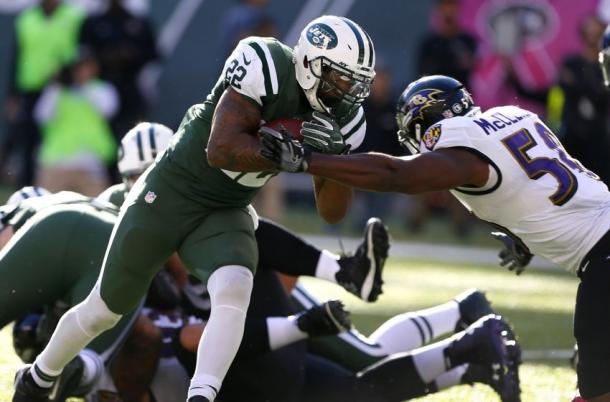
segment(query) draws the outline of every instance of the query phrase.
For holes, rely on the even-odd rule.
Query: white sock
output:
[[[115,325],[120,320],[121,316],[110,311],[105,303],[101,298],[97,285],[84,301],[68,310],[61,318],[49,342],[45,348],[35,360],[32,376],[39,386],[48,387],[49,381],[52,385],[53,379],[47,378],[59,376],[66,365],[93,339],[101,333]]]
[[[331,282],[336,283],[335,275],[339,271],[340,267],[338,263],[340,256],[330,252],[327,250],[322,250],[317,264],[315,273],[315,277],[327,280]]]
[[[436,378],[435,382],[438,390],[442,390],[461,384],[461,379],[464,374],[468,368],[468,364],[464,364],[456,367],[442,374]]]
[[[450,338],[415,350],[411,353],[412,355],[414,364],[422,380],[426,383],[432,382],[434,380],[447,370],[445,360],[444,351],[455,339]]]
[[[234,358],[243,337],[246,311],[247,311],[251,293],[253,276],[251,271],[242,266],[224,266],[216,270],[210,277],[207,286],[211,301],[211,314],[199,343],[196,368],[188,392],[188,397],[199,395],[213,401]]]
[[[269,339],[270,350],[275,350],[308,337],[307,333],[300,330],[297,325],[297,316],[290,316],[288,317],[267,317],[266,321]]]
[[[456,324],[460,317],[458,304],[454,300],[441,305],[418,311],[401,314],[390,319],[380,326],[369,338],[375,342],[381,345],[387,353],[397,353],[409,351],[421,346],[442,335],[448,333],[453,332]]]
[[[101,377],[104,370],[104,364],[100,357],[97,353],[89,349],[85,349],[79,353],[79,356],[83,362],[84,367],[80,385],[84,385],[91,384],[97,378]]]

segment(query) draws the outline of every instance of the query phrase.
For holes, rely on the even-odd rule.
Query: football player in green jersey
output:
[[[126,200],[110,240],[99,280],[89,296],[63,316],[50,342],[31,368],[22,369],[12,401],[45,401],[56,378],[81,348],[102,332],[112,327],[126,314],[133,310],[163,262],[176,250],[191,272],[207,284],[211,296],[212,312],[200,345],[196,369],[189,390],[189,402],[213,401],[240,343],[252,286],[253,272],[257,264],[257,249],[254,234],[255,222],[247,208],[253,196],[275,172],[273,164],[261,156],[257,134],[262,120],[270,121],[280,118],[309,118],[313,111],[331,115],[338,124],[328,125],[311,123],[319,129],[310,131],[303,141],[321,152],[342,153],[361,144],[365,130],[364,115],[360,104],[368,96],[374,75],[375,58],[372,41],[360,27],[345,17],[323,16],[309,23],[302,32],[297,48],[293,50],[274,39],[253,37],[240,42],[225,64],[219,80],[206,101],[189,109],[168,148],[135,184]],[[319,214],[329,222],[337,222],[344,216],[351,200],[352,190],[335,182],[313,178]],[[341,141],[331,143],[332,133],[342,133]]]

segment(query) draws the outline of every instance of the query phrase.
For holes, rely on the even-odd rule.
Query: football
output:
[[[301,128],[302,120],[298,119],[284,118],[280,118],[263,124],[263,126],[269,127],[279,131],[282,127],[291,134],[292,137],[301,143],[303,141],[303,137],[300,132]]]

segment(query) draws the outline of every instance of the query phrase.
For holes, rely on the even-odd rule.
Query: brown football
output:
[[[302,143],[303,137],[300,132],[301,128],[302,120],[298,119],[284,118],[280,118],[269,122],[268,122],[263,125],[274,129],[279,131],[281,126],[290,133],[293,138]]]

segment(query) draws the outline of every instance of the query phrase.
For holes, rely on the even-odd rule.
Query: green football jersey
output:
[[[112,186],[103,191],[101,194],[96,197],[96,199],[113,204],[117,207],[120,208],[124,202],[128,191],[124,183],[120,183]]]
[[[191,199],[207,207],[244,207],[249,204],[256,193],[276,172],[236,172],[210,167],[207,161],[206,150],[215,108],[224,91],[231,87],[261,108],[263,121],[271,121],[281,118],[293,118],[306,119],[310,117],[312,109],[296,79],[292,49],[273,38],[250,37],[241,41],[227,60],[216,84],[203,103],[192,106],[187,112],[167,151],[159,162],[159,173],[167,183]],[[348,115],[337,117],[346,141],[355,150],[363,141],[366,125],[363,109],[359,107]]]

